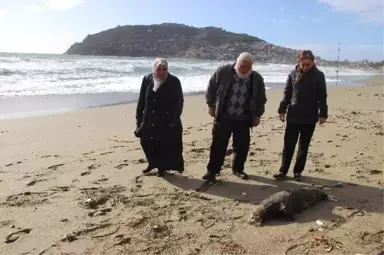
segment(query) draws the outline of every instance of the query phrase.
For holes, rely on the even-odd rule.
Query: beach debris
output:
[[[22,236],[30,233],[33,230],[30,228],[25,228],[27,229],[18,230],[20,231],[13,232],[9,234],[5,237],[5,243],[7,243],[7,244],[15,242],[17,240]]]
[[[325,164],[324,167],[326,168],[330,168],[332,166],[328,164]]]
[[[343,248],[343,244],[340,242],[336,240],[329,237],[325,237],[324,235],[319,236],[317,235],[313,235],[313,239],[314,239],[316,245],[324,244],[323,245],[323,246],[326,252],[331,252],[334,248],[338,248],[336,249],[340,250]]]
[[[86,199],[84,202],[84,206],[90,209],[97,209],[98,206],[105,203],[108,199],[109,198],[103,197],[100,198],[96,200],[91,198]]]
[[[78,239],[76,234],[74,233],[67,233],[69,234],[64,234],[60,240],[63,242],[72,242]]]
[[[317,220],[316,219],[316,224],[320,226],[319,227],[317,230],[321,232],[322,232],[329,227],[322,222],[323,221]]]
[[[335,202],[339,202],[339,199],[332,195],[328,195],[328,200],[331,201]]]

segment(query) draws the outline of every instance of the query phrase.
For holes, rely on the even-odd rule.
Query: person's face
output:
[[[304,72],[308,72],[312,67],[314,63],[314,61],[312,59],[308,58],[301,58],[299,63],[300,67]]]
[[[160,64],[157,68],[156,71],[156,77],[161,80],[164,80],[166,77],[168,73],[168,70],[166,66]]]
[[[252,67],[253,63],[248,61],[240,61],[238,64],[238,70],[241,74],[245,75],[249,73],[252,69]]]

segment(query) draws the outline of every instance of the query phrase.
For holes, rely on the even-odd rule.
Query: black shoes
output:
[[[301,181],[302,180],[302,176],[301,173],[294,173],[294,179],[297,181]]]
[[[216,175],[214,173],[208,172],[202,177],[202,179],[207,181],[208,182],[215,182],[216,180]]]
[[[285,174],[282,172],[278,172],[272,176],[277,180],[282,180],[286,178],[286,174]]]
[[[233,171],[233,174],[238,177],[242,179],[247,180],[249,178],[247,174],[245,172],[241,172]]]
[[[202,179],[207,181],[208,182],[215,182],[216,180],[216,176],[217,176],[221,173],[214,174],[216,173],[207,172],[202,178]],[[244,172],[239,172],[233,171],[233,174],[238,177],[242,179],[247,180],[249,178],[247,174]]]
[[[282,172],[278,172],[272,176],[277,180],[281,180],[286,179],[286,174],[285,174]],[[294,180],[299,181],[303,180],[302,179],[302,177],[301,173],[294,173]]]

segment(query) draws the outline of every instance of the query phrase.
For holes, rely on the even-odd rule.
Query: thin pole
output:
[[[340,41],[338,44],[338,56],[337,61],[336,76],[336,86],[338,86],[338,76],[339,72],[338,67],[339,69],[339,63],[340,49]]]

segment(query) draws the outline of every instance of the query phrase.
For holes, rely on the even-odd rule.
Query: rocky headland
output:
[[[104,55],[139,57],[151,57],[155,56],[200,59],[212,59],[221,60],[234,59],[240,52],[247,51],[254,53],[258,61],[289,62],[297,56],[297,50],[276,46],[256,37],[250,36],[246,34],[240,34],[232,33],[216,27],[210,27],[198,28],[180,24],[167,24],[151,25],[120,26],[92,35],[87,35],[83,42],[73,44],[65,54],[94,55]]]
[[[87,35],[83,41],[74,43],[64,54],[71,55],[125,56],[132,57],[169,57],[209,60],[233,60],[242,52],[247,51],[254,54],[258,62],[289,64],[295,63],[299,50],[278,46],[254,36],[230,32],[218,27],[206,27],[200,28],[189,26],[183,24],[167,23],[162,24],[148,25],[133,25],[119,26],[91,35]],[[377,69],[382,68],[383,62],[374,63],[369,61],[351,62],[346,60],[338,63],[338,65],[361,68],[372,68]],[[327,61],[317,56],[317,63],[324,65],[336,65],[337,61]]]

